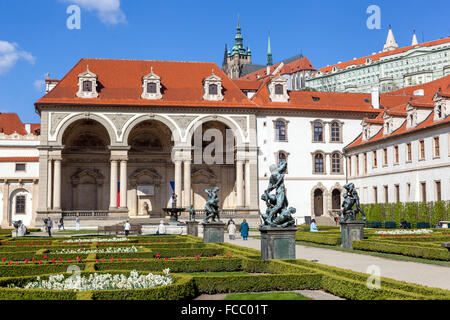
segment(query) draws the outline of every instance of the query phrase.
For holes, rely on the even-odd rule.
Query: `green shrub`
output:
[[[331,235],[327,234],[315,233],[297,232],[295,238],[296,241],[303,241],[329,245],[340,245],[341,243],[341,236],[339,235]]]
[[[399,254],[407,256],[429,259],[449,261],[450,259],[450,254],[448,250],[444,248],[434,248],[417,245],[390,243],[386,241],[356,240],[352,242],[353,249],[389,253]]]

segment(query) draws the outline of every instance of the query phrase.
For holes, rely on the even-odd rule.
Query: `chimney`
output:
[[[32,133],[31,132],[31,125],[29,124],[25,124],[25,129],[28,134]]]
[[[379,99],[379,88],[377,87],[373,87],[371,93],[371,98],[372,106],[374,109],[378,109],[380,108]]]

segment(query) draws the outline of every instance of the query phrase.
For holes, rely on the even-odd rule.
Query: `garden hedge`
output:
[[[336,246],[341,244],[341,236],[340,234],[334,235],[326,233],[323,234],[319,233],[315,233],[297,232],[295,236],[295,240],[297,241],[301,241],[310,242],[321,244],[332,245]]]
[[[386,241],[357,240],[359,241],[353,241],[352,245],[354,250],[355,249],[388,253],[400,254],[402,255],[415,257],[428,259],[450,261],[450,254],[448,249],[442,248],[434,248],[421,245],[415,245],[394,243],[390,243]]]

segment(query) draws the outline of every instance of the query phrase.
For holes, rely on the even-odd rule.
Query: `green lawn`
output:
[[[300,294],[293,292],[269,292],[267,293],[254,293],[232,294],[228,294],[224,300],[313,300]]]

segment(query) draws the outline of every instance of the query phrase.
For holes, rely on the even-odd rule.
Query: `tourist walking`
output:
[[[229,239],[231,240],[235,240],[235,238],[236,226],[234,222],[232,222],[228,224],[228,229]]]
[[[46,223],[46,225],[48,232],[50,238],[51,236],[51,229],[53,225],[53,222],[49,216]]]
[[[245,218],[240,226],[240,229],[241,235],[243,238],[243,240],[248,240],[249,228],[249,226]]]
[[[311,221],[310,228],[310,232],[318,232],[318,230],[315,219],[312,219]]]
[[[64,231],[65,230],[64,223],[64,219],[65,218],[61,217],[59,222],[58,229],[59,231],[62,227]]]
[[[227,226],[231,224],[235,224],[235,223],[231,217],[227,223]]]
[[[80,229],[80,221],[78,215],[77,216],[75,222],[76,226],[76,230],[79,231]]]
[[[131,227],[131,226],[128,220],[127,220],[125,224],[124,225],[125,236],[128,237]]]

